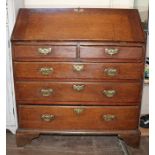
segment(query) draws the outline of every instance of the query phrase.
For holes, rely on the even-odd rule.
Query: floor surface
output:
[[[7,154],[5,155],[123,155],[125,154],[120,144],[120,142],[117,137],[111,136],[60,136],[46,135],[42,135],[38,138],[33,140],[31,144],[29,144],[24,147],[16,147],[15,139],[15,135],[11,134],[12,133],[7,133],[6,140],[7,144],[6,145],[6,149]],[[140,149],[134,149],[130,147],[127,146],[128,151],[130,155],[148,155],[149,153],[149,140],[148,136],[143,136],[141,139]]]

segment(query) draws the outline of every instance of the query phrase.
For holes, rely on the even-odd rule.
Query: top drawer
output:
[[[32,59],[35,60],[47,60],[64,59],[75,59],[76,57],[76,46],[52,46],[36,45],[14,45],[13,47],[14,55],[14,59],[19,60],[17,59],[23,60],[21,59],[26,60]]]
[[[142,47],[134,47],[112,46],[81,46],[80,49],[80,58],[85,59],[94,59],[99,60],[106,59],[111,61],[115,61],[136,60],[141,60],[143,57],[143,52]]]

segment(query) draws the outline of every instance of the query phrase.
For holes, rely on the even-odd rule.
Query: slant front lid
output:
[[[32,41],[30,40],[37,41],[110,41],[114,42],[116,41],[139,42],[144,42],[145,40],[138,13],[138,11],[134,9],[21,9],[18,16],[12,37],[12,41]]]

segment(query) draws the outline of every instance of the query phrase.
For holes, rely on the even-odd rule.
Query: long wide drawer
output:
[[[102,102],[101,104],[109,103],[110,104],[122,103],[127,102],[129,103],[134,102],[138,102],[140,101],[141,83],[137,82],[133,83],[129,82],[80,82],[82,83],[76,82],[16,82],[16,97],[17,101],[31,101],[35,103],[42,101],[45,105],[46,101],[48,102],[54,101],[67,102],[75,102],[73,101],[80,102],[84,101],[87,102]]]
[[[110,107],[110,106],[105,107],[101,106],[97,106],[93,107],[89,106],[19,106],[18,110],[19,120],[19,128],[34,129],[50,129],[50,131],[55,130],[61,131],[61,130],[65,131],[66,130],[70,131],[79,130],[79,131],[86,130],[124,130],[135,129],[137,128],[139,117],[138,119],[139,112],[139,108],[135,106],[127,106],[123,107],[123,106],[118,107],[114,106]]]
[[[80,58],[85,59],[105,59],[109,60],[107,59],[118,61],[116,62],[123,60],[121,61],[128,60],[143,60],[144,55],[141,47],[133,47],[117,46],[81,46],[80,49]]]
[[[15,77],[18,79],[82,79],[132,79],[142,79],[143,75],[143,64],[141,63],[79,63],[59,62],[60,63],[54,62],[16,62],[14,63]]]
[[[43,61],[47,60],[51,61],[52,60],[54,61],[56,59],[71,59],[76,58],[76,46],[56,46],[38,45],[14,45],[13,48],[13,55],[15,60],[29,60],[31,59],[35,61],[35,59],[40,60],[38,61]]]

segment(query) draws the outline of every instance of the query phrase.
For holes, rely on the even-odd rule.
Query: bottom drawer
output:
[[[139,108],[136,106],[124,106],[126,107],[120,106],[119,107],[113,106],[80,106],[33,106],[23,105],[18,107],[19,127],[19,128],[34,129],[39,129],[55,131],[60,131],[64,130],[75,131],[90,130],[88,131],[95,130],[123,130],[136,129],[138,126],[138,122]]]

